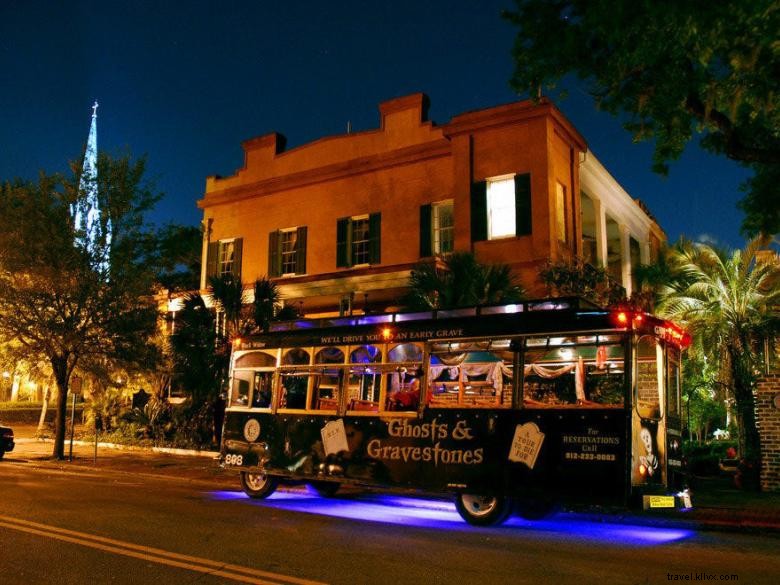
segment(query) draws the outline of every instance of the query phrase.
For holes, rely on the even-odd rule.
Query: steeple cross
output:
[[[99,103],[98,105],[97,99],[92,107],[93,111],[92,118],[96,117],[96,111],[98,107]]]

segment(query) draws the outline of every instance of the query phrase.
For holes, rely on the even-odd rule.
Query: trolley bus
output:
[[[275,323],[271,332],[235,341],[231,360],[229,392],[221,445],[221,465],[239,470],[242,488],[251,498],[268,498],[280,483],[308,483],[323,495],[333,495],[341,485],[453,495],[459,514],[472,525],[501,523],[515,506],[524,517],[538,516],[554,504],[572,502],[688,508],[690,500],[684,488],[681,448],[680,360],[690,336],[672,323],[641,312],[603,310],[578,298],[557,298],[500,306],[417,313],[399,313]]]

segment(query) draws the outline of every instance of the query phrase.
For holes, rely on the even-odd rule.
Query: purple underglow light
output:
[[[395,495],[363,494],[357,496],[328,498],[319,496],[311,488],[280,489],[266,500],[251,502],[253,504],[291,511],[355,520],[452,530],[472,531],[477,529],[463,522],[451,501],[438,500]],[[545,520],[529,521],[513,516],[499,529],[522,530],[531,530],[552,540],[575,538],[584,541],[618,544],[629,546],[646,546],[659,545],[692,537],[695,533],[688,529],[611,523],[602,521],[593,521],[574,513],[559,513]],[[239,491],[218,491],[209,493],[213,500],[249,500],[248,496]]]

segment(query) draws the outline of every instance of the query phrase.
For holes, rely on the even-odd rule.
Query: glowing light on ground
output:
[[[465,523],[457,512],[453,503],[449,501],[394,495],[367,494],[345,497],[321,497],[309,488],[278,490],[266,500],[252,500],[241,491],[216,491],[209,494],[212,499],[224,501],[237,500],[284,510],[346,519],[452,530],[471,531],[480,530]],[[553,540],[574,538],[578,540],[604,542],[629,546],[653,546],[690,538],[696,533],[688,529],[613,523],[607,521],[589,520],[586,516],[570,513],[560,513],[539,521],[529,521],[512,516],[499,530],[529,530],[540,533]]]

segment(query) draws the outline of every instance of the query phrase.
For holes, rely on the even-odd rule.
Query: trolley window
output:
[[[668,344],[667,349],[667,407],[669,415],[680,418],[681,414],[680,385],[680,350]]]
[[[496,339],[488,341],[467,343],[434,343],[432,348],[428,380],[428,398],[430,407],[510,408],[511,402],[513,379],[513,353],[508,339]]]
[[[282,365],[306,365],[310,364],[310,354],[306,350],[299,348],[294,348],[285,352],[281,361]]]
[[[602,407],[618,408],[624,406],[625,365],[624,344],[614,342],[617,338],[602,339],[596,336],[581,336],[568,338],[545,337],[529,338],[525,342],[523,377],[523,403],[527,408]]]
[[[276,355],[261,351],[251,351],[239,357],[235,360],[234,368],[268,367],[272,368],[276,366]]]
[[[635,401],[637,412],[641,418],[650,419],[657,419],[662,416],[661,405],[661,400],[663,396],[663,369],[658,366],[662,362],[663,354],[661,344],[651,335],[642,336],[637,345],[637,366],[635,392]]]
[[[382,358],[381,350],[377,346],[371,345],[366,345],[364,346],[360,346],[352,350],[350,354],[350,363],[355,363],[360,364],[381,362]]]

